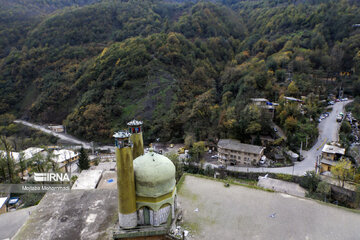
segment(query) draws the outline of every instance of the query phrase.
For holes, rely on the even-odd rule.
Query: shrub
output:
[[[317,188],[320,181],[319,177],[316,175],[314,171],[307,171],[305,175],[301,180],[299,185],[307,189],[311,192],[315,192],[315,191]]]

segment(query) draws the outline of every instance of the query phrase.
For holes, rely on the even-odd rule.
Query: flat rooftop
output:
[[[103,170],[82,170],[80,174],[72,187],[73,190],[84,189],[82,190],[94,189],[96,188],[102,176]]]
[[[359,239],[358,223],[360,222],[360,213],[308,199],[296,197],[285,194],[264,191],[230,184],[230,187],[223,187],[225,183],[187,175],[182,185],[178,190],[178,199],[183,210],[184,227],[190,230],[190,239],[225,240],[235,239],[278,240],[286,239],[299,240],[309,239],[322,240],[349,240]]]
[[[254,145],[242,143],[238,140],[234,139],[220,139],[218,143],[218,148],[222,148],[226,149],[239,151],[248,153],[259,154],[265,149],[265,147]]]
[[[333,145],[325,144],[325,145],[322,150],[322,152],[334,154],[338,154],[343,155],[345,154],[345,148],[343,148]]]
[[[98,184],[97,189],[117,189],[117,172],[113,171],[104,171],[102,175],[102,177]]]
[[[117,195],[117,190],[104,190],[72,190],[68,192],[63,192],[47,193],[25,223],[13,239],[16,240],[70,240],[78,239],[95,240],[107,240],[111,239],[112,233],[115,229],[118,216]]]

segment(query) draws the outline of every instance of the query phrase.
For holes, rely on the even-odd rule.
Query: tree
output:
[[[48,165],[51,165],[52,172],[58,172],[59,170],[57,162],[53,160],[54,154],[52,150],[51,152],[48,148],[47,151],[46,149],[47,153],[45,159],[45,160]]]
[[[13,181],[14,175],[14,161],[13,157],[11,153],[12,148],[8,141],[7,140],[5,136],[1,137],[1,142],[4,148],[5,152],[5,156],[2,157],[4,158],[6,165],[7,173],[6,173],[10,183],[14,182]]]
[[[344,187],[345,180],[349,177],[352,172],[351,167],[351,163],[349,160],[345,159],[341,159],[336,165],[331,168],[331,172],[339,181],[340,184],[341,182],[341,187]]]
[[[24,172],[26,169],[26,162],[24,158],[24,154],[22,151],[19,156],[19,165],[21,176],[22,181],[24,176]]]
[[[290,95],[294,96],[298,95],[299,90],[294,81],[292,81],[289,85],[287,90]]]
[[[195,142],[189,152],[192,161],[197,163],[200,162],[201,159],[203,154],[205,151],[205,142],[203,141],[198,141],[200,142]]]
[[[90,167],[89,160],[87,154],[84,149],[83,146],[80,150],[80,154],[79,158],[78,167],[82,170],[90,169],[88,168]]]
[[[285,120],[285,124],[284,125],[287,133],[290,133],[295,131],[297,127],[297,119],[291,116],[290,116]]]
[[[6,161],[5,154],[1,153],[0,154],[0,173],[1,177],[0,179],[3,179],[1,180],[5,181],[7,180],[6,169]]]
[[[314,171],[307,171],[305,175],[306,176],[303,176],[300,182],[300,186],[305,187],[303,188],[309,189],[309,192],[314,192],[317,188],[318,185],[320,181],[319,177],[316,175]]]
[[[355,206],[357,209],[360,205],[360,185],[358,184],[357,183],[355,190]]]
[[[327,199],[330,196],[331,192],[331,188],[329,184],[323,181],[321,181],[318,185],[316,191],[317,192],[323,196],[324,198],[325,203]]]
[[[173,163],[174,164],[176,169],[176,173],[175,178],[176,176],[176,182],[178,182],[183,174],[184,170],[183,168],[183,164],[179,161],[179,155],[173,152],[170,152],[165,154],[165,156],[169,158]]]
[[[246,133],[252,134],[259,133],[261,130],[261,125],[258,123],[254,121],[251,121],[246,130]]]
[[[31,160],[31,167],[32,165],[31,171],[34,172],[39,172],[41,173],[48,172],[52,167],[51,163],[48,161],[47,160],[45,156],[40,153],[36,153]]]

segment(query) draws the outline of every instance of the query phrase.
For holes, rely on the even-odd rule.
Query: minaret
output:
[[[142,121],[138,121],[134,119],[128,123],[127,124],[129,128],[129,132],[131,133],[131,137],[130,138],[133,144],[133,159],[135,159],[140,156],[144,154],[144,148],[142,132],[142,126],[143,122]]]
[[[117,182],[118,194],[119,216],[119,224],[121,228],[129,229],[137,226],[136,198],[135,187],[134,173],[133,164],[133,156],[131,144],[130,139],[131,134],[126,131],[118,131],[113,136],[115,139],[115,147],[117,167]]]

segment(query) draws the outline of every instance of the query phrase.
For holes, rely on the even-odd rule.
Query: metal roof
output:
[[[285,95],[284,99],[286,99],[290,101],[293,101],[302,102],[302,100],[292,97],[286,97]]]
[[[252,98],[250,99],[254,102],[269,102],[269,100],[264,98]]]
[[[117,131],[119,132],[115,132],[113,136],[115,138],[127,138],[131,136],[131,134],[129,132],[125,131]]]
[[[345,148],[343,148],[333,145],[325,144],[324,148],[323,146],[322,152],[334,154],[339,154],[344,155],[345,153]]]
[[[329,160],[323,158],[322,160],[321,158],[321,163],[323,163],[327,165],[334,166],[335,166],[337,162]]]
[[[53,151],[53,155],[52,160],[58,163],[61,163],[69,160],[73,158],[78,156],[80,154],[70,150],[63,149],[59,150],[55,150]]]
[[[239,151],[256,154],[260,154],[265,148],[265,147],[247,144],[241,143],[240,141],[233,139],[220,139],[218,143],[218,147],[220,148],[224,148],[226,149]]]
[[[138,126],[144,124],[142,123],[144,122],[140,121],[134,119],[126,124],[129,126]]]

